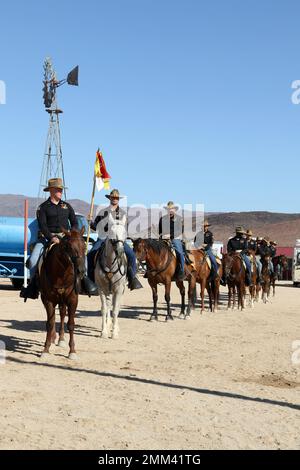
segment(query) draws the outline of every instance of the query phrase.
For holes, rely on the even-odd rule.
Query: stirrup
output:
[[[130,290],[133,290],[143,288],[143,286],[137,278],[138,277],[134,277],[128,284],[128,288],[129,286]]]

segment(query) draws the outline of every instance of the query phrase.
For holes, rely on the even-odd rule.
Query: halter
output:
[[[125,242],[123,240],[111,239],[108,238],[107,240],[110,240],[113,250],[115,256],[113,260],[110,268],[103,263],[103,259],[104,247],[99,258],[99,262],[101,270],[104,272],[109,284],[109,289],[110,293],[112,292],[112,288],[125,274],[125,267],[123,266],[124,271],[122,273],[122,266],[119,262],[119,257],[117,251],[117,247],[118,243],[120,243],[124,246]],[[116,280],[112,283],[111,279],[114,275],[118,273],[119,272],[121,277]],[[115,263],[117,265],[115,270],[114,271],[114,267]]]

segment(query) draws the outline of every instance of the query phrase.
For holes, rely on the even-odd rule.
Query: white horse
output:
[[[119,333],[118,318],[121,302],[125,289],[127,273],[127,259],[124,250],[124,244],[126,237],[126,230],[123,224],[119,224],[116,222],[110,227],[108,236],[105,240],[103,249],[98,257],[95,269],[95,281],[99,290],[101,302],[102,324],[102,338],[108,338],[111,328],[111,308],[113,317],[112,330],[112,339],[118,338]]]

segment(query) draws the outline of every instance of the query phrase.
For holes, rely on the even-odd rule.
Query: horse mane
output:
[[[159,239],[154,239],[148,238],[150,239],[145,239],[146,246],[151,249],[156,253],[159,255],[163,252],[168,251],[169,249],[168,245],[163,240]]]

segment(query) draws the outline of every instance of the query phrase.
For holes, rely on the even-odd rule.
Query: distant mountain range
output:
[[[277,241],[280,246],[294,246],[296,239],[300,239],[300,213],[293,214],[281,213],[276,213],[264,211],[254,211],[250,212],[207,213],[206,216],[209,220],[215,239],[226,243],[227,239],[233,234],[236,226],[241,225],[246,228],[251,228],[255,236],[268,236]],[[22,217],[24,213],[24,201],[27,196],[21,195],[4,194],[0,196],[0,216],[9,216]],[[89,212],[89,203],[78,199],[70,199],[68,202],[74,207],[75,211],[87,216]],[[33,198],[27,197],[29,204],[29,217],[35,217],[35,213],[39,202],[37,198]],[[144,228],[148,224],[144,216]],[[149,226],[150,224],[150,210],[148,210]]]

